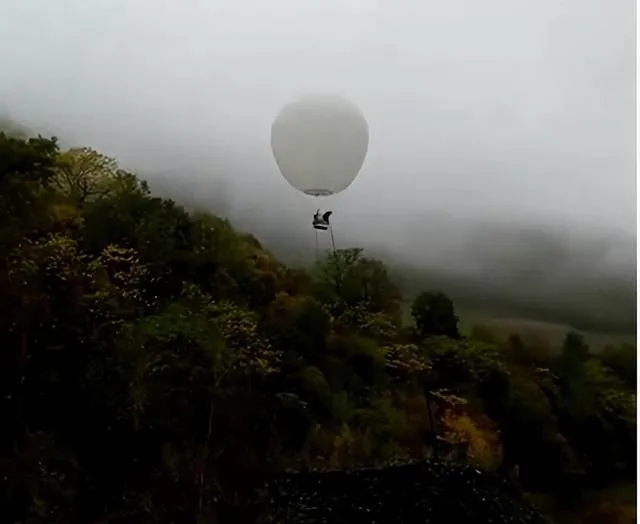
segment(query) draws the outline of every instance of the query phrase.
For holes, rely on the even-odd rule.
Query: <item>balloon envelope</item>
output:
[[[350,102],[338,96],[327,95],[305,97],[284,107],[273,123],[271,133],[271,144],[274,156],[284,178],[295,188],[309,195],[318,196],[327,196],[341,192],[353,182],[362,167],[368,149],[369,135],[367,122],[358,108]]]

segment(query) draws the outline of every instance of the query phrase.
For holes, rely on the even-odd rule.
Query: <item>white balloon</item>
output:
[[[362,113],[355,105],[339,96],[327,95],[317,95],[303,98],[285,106],[273,123],[271,133],[271,145],[275,159],[284,178],[296,189],[312,196],[329,196],[343,191],[354,181],[362,166],[368,150],[369,132],[367,123]]]

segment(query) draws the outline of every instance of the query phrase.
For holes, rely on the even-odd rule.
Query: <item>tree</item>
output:
[[[58,190],[69,197],[80,202],[95,198],[108,192],[109,185],[119,172],[116,160],[87,147],[69,149],[59,155],[55,181]]]
[[[416,326],[403,325],[400,313],[401,298],[383,263],[363,255],[362,249],[341,249],[321,260],[313,273],[285,267],[252,235],[237,231],[227,220],[205,212],[191,213],[174,201],[151,194],[145,181],[118,168],[114,160],[86,147],[60,153],[55,140],[0,136],[0,512],[10,522],[75,522],[253,522],[265,520],[266,480],[274,471],[302,465],[356,466],[456,450],[449,458],[494,469],[504,448],[504,468],[521,467],[521,483],[545,491],[572,484],[568,480],[619,482],[633,479],[635,459],[635,348],[620,346],[592,356],[580,334],[568,334],[561,355],[539,355],[515,336],[507,343],[477,328],[469,338],[460,337],[453,305],[443,293],[422,293],[411,307]]]
[[[314,365],[326,358],[326,339],[330,329],[330,318],[324,308],[313,298],[306,296],[290,296],[285,293],[279,293],[269,307],[266,318],[266,327],[271,336],[276,347],[283,351],[285,360],[290,367],[303,362]]]
[[[328,304],[333,312],[339,315],[349,308],[361,306],[372,312],[385,312],[395,316],[399,315],[400,294],[398,288],[393,284],[383,263],[377,260],[364,257],[360,248],[335,250],[319,263],[316,269],[316,294],[323,303]]]
[[[444,432],[443,439],[452,450],[451,454],[455,457],[455,453],[461,453],[464,460],[483,470],[496,470],[501,462],[501,456],[500,441],[495,423],[485,416],[476,417],[457,406],[453,408],[445,409],[443,419]]]
[[[42,226],[46,215],[46,206],[37,204],[54,176],[58,151],[56,138],[48,139],[40,137],[26,140],[10,137],[0,132],[0,250],[17,240],[25,233]]]
[[[585,390],[585,367],[589,354],[589,348],[581,334],[572,331],[567,334],[563,343],[561,356],[559,361],[560,373],[563,385],[563,390],[569,402],[575,402],[579,405],[585,405],[581,397],[587,394]]]
[[[440,292],[424,292],[417,296],[412,305],[411,312],[417,329],[420,336],[424,338],[431,336],[446,336],[450,338],[456,339],[460,338],[458,327],[458,318],[455,314],[453,303],[446,295]]]
[[[637,348],[630,344],[623,344],[616,346],[609,346],[604,349],[600,355],[603,365],[612,371],[625,382],[628,387],[635,389],[637,376]]]
[[[589,348],[585,341],[583,336],[579,333],[572,331],[567,334],[564,340],[562,348],[562,360],[567,369],[584,364],[588,358],[589,352]]]

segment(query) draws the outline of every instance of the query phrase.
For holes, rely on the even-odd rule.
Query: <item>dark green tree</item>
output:
[[[630,344],[622,344],[615,346],[609,346],[604,349],[600,355],[601,360],[604,366],[610,370],[623,380],[628,387],[635,389],[637,377],[637,351],[636,347]]]
[[[316,269],[316,294],[320,300],[331,308],[332,312],[338,315],[342,314],[345,310],[356,307],[362,307],[371,312],[383,312],[391,315],[398,316],[400,309],[400,294],[398,289],[391,280],[386,267],[381,261],[365,257],[361,249],[352,248],[337,250],[329,254],[326,258],[319,263]]]
[[[436,433],[458,451],[449,458],[519,472],[522,485],[549,494],[561,487],[604,487],[635,480],[635,346],[616,346],[594,356],[580,334],[569,333],[560,354],[543,353],[516,337],[507,341],[477,328],[468,339],[460,337],[454,306],[443,293],[422,293],[412,304],[415,326],[402,325],[400,296],[384,264],[355,249],[338,250],[321,261],[313,272],[285,267],[251,235],[236,231],[229,221],[205,212],[192,213],[174,201],[152,194],[147,184],[95,150],[80,148],[60,153],[55,140],[0,135],[0,516],[8,522],[67,524],[71,522],[264,522],[265,479],[282,468],[321,465],[341,468],[400,458],[429,456],[437,446]]]
[[[455,339],[461,338],[457,327],[459,320],[455,313],[454,306],[451,300],[443,292],[423,292],[415,298],[411,308],[411,312],[419,335],[423,338],[431,336],[444,336]]]

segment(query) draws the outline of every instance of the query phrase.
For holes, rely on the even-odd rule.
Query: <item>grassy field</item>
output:
[[[512,334],[518,334],[526,341],[542,343],[549,347],[560,347],[567,332],[573,329],[570,325],[539,321],[535,320],[503,316],[493,316],[471,311],[462,311],[458,313],[460,320],[460,329],[463,334],[469,334],[472,328],[479,325],[489,327],[500,339],[505,339]],[[599,351],[609,344],[636,343],[636,337],[630,334],[607,333],[597,332],[584,332],[585,339],[593,351]]]
[[[568,332],[574,330],[582,333],[592,351],[598,352],[608,345],[616,345],[624,343],[636,345],[636,337],[632,334],[607,333],[603,332],[583,332],[574,329],[570,325],[502,315],[492,315],[472,310],[461,309],[456,312],[460,320],[460,330],[462,334],[469,335],[474,326],[482,326],[491,329],[497,338],[506,340],[512,334],[518,334],[526,342],[539,344],[551,348],[559,348]],[[410,304],[407,304],[405,310],[405,319],[410,322]]]

